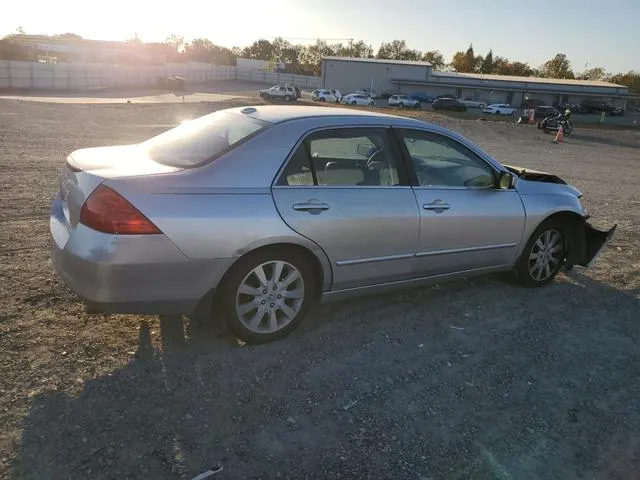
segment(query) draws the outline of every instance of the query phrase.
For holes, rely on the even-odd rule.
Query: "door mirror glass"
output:
[[[497,186],[500,189],[509,189],[513,187],[514,177],[512,173],[503,171],[504,172],[500,172],[498,179]]]

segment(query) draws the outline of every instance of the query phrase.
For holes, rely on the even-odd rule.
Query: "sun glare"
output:
[[[223,46],[246,45],[261,37],[266,38],[282,35],[283,28],[295,20],[296,14],[295,5],[289,0],[270,0],[268,10],[262,0],[238,0],[231,2],[216,1],[209,3],[203,3],[197,0],[183,0],[170,7],[166,4],[142,0],[134,2],[126,0],[114,0],[98,11],[92,4],[75,0],[63,0],[54,4],[40,0],[28,4],[18,5],[2,21],[0,27],[9,34],[20,25],[28,33],[38,34],[75,33],[89,39],[108,40],[125,40],[137,35],[143,42],[162,42],[171,34],[183,36],[187,41],[197,37],[204,37]],[[38,16],[31,15],[32,11],[38,11]]]

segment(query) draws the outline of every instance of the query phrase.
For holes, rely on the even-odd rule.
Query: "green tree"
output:
[[[259,39],[243,50],[243,57],[245,58],[258,59],[262,60],[269,61],[273,59],[273,54],[274,50],[271,42],[265,39]]]
[[[357,58],[373,58],[373,48],[368,44],[362,40],[355,42],[351,42],[347,45],[340,43],[333,46],[336,55],[339,56]]]
[[[439,50],[432,50],[425,52],[422,56],[422,61],[428,62],[432,64],[433,68],[437,70],[441,70],[445,66],[445,62],[444,58],[442,54]]]
[[[465,73],[472,73],[478,71],[483,60],[481,56],[476,57],[474,51],[472,43],[465,52],[460,51],[455,53],[452,59],[451,66],[456,72]]]
[[[571,65],[565,54],[557,53],[555,57],[544,63],[540,68],[540,76],[548,78],[567,79],[571,79],[575,78],[574,74],[571,68]]]
[[[493,71],[492,73],[500,75],[519,76],[531,76],[534,74],[534,70],[526,63],[520,62],[510,62],[507,58],[496,56],[493,61]]]
[[[494,69],[494,65],[493,56],[492,50],[491,49],[485,57],[480,67],[480,72],[484,74],[489,74],[493,73]]]
[[[31,53],[29,49],[16,41],[15,35],[11,34],[6,36],[0,40],[0,59],[7,60],[30,61],[35,60],[35,56]]]
[[[328,45],[326,41],[317,40],[315,44],[309,45],[302,49],[299,58],[300,63],[307,66],[313,71],[315,75],[320,75],[322,59],[327,56],[332,56],[336,54],[335,50],[333,46]]]
[[[630,71],[626,73],[619,73],[608,78],[607,78],[610,82],[615,83],[619,85],[627,86],[632,93],[640,94],[640,71]]]
[[[606,72],[604,68],[600,67],[595,67],[586,70],[577,76],[578,79],[587,80],[603,80],[606,76]]]
[[[186,45],[184,53],[189,60],[200,62],[234,66],[236,57],[230,49],[216,45],[208,39],[202,38],[196,38],[190,43]]]
[[[394,40],[388,43],[382,42],[377,53],[377,58],[382,59],[407,60],[412,60],[416,61],[421,59],[421,51],[409,49],[405,41],[403,40]]]

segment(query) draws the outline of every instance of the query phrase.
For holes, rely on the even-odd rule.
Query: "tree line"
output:
[[[260,39],[243,48],[237,47],[229,48],[217,45],[205,38],[196,38],[186,43],[183,36],[171,35],[163,43],[143,43],[136,37],[126,42],[137,48],[161,54],[170,62],[180,62],[193,61],[234,66],[238,57],[285,63],[285,72],[291,73],[320,75],[321,59],[326,56],[422,61],[430,62],[436,70],[466,73],[477,73],[503,75],[530,76],[563,79],[606,80],[629,87],[632,92],[640,93],[640,71],[611,74],[601,67],[593,67],[580,72],[574,71],[568,58],[563,53],[559,53],[538,67],[532,67],[526,62],[516,61],[494,54],[491,49],[486,55],[476,55],[472,44],[464,51],[457,51],[448,63],[439,50],[422,51],[410,48],[403,39],[382,43],[376,52],[369,43],[362,40],[331,44],[321,39],[310,45],[296,44],[279,37],[272,40]],[[0,59],[33,60],[31,51],[21,46],[16,35],[8,35],[0,40]],[[75,34],[70,33],[57,36],[73,39],[82,39]],[[123,63],[130,61],[123,57]],[[17,33],[25,33],[20,28]]]

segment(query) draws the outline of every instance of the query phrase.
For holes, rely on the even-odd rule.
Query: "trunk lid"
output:
[[[81,209],[89,195],[106,179],[175,173],[184,169],[157,163],[147,156],[144,150],[135,144],[125,146],[97,147],[77,150],[69,155],[60,177],[60,194],[66,220],[71,227],[75,227],[78,222]]]

